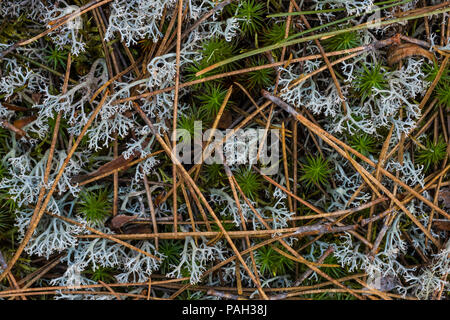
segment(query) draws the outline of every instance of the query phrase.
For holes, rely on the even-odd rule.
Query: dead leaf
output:
[[[397,46],[393,46],[390,51],[388,59],[388,65],[392,65],[399,62],[404,59],[411,56],[422,56],[436,62],[434,55],[430,52],[415,44],[409,43],[405,44],[401,44]]]
[[[217,128],[222,129],[227,129],[231,126],[232,122],[232,115],[230,111],[224,111],[218,123]]]
[[[31,97],[33,101],[37,104],[39,104],[41,99],[42,95],[41,93],[32,93]]]
[[[110,220],[110,223],[109,223],[112,229],[118,229],[122,227],[124,225],[136,219],[138,217],[134,216],[130,216],[121,214],[119,215],[117,215]]]
[[[165,193],[165,192],[161,192],[156,198],[154,201],[155,208],[156,207],[157,207],[161,204],[163,197],[164,199]]]
[[[432,226],[440,230],[446,231],[450,231],[450,220],[438,219],[434,219],[433,222]]]
[[[26,136],[26,132],[23,130],[16,127],[5,120],[0,120],[0,126],[1,126],[16,133],[16,135],[21,137]]]
[[[13,123],[13,124],[16,128],[21,129],[28,124],[32,122],[36,119],[36,116],[30,116],[28,117],[27,117],[15,120]]]
[[[445,208],[450,208],[450,189],[448,188],[442,188],[439,192],[439,196],[438,196],[440,201],[443,201],[444,207]]]
[[[25,112],[30,111],[30,109],[23,107],[17,106],[9,103],[3,102],[2,101],[2,105],[8,109],[8,110],[19,111]]]
[[[75,176],[71,179],[75,183],[80,183],[84,181],[113,171],[120,168],[125,167],[133,161],[140,156],[140,152],[137,151],[127,159],[122,155],[115,159],[101,166],[95,171],[85,175],[81,175]],[[150,137],[144,141],[143,146],[144,147],[149,143]]]
[[[150,225],[138,224],[129,224],[131,225],[127,225],[124,229],[124,233],[127,234],[148,234],[152,233],[152,229],[151,229]]]

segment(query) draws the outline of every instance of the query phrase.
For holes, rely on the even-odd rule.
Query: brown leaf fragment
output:
[[[442,219],[434,219],[432,225],[434,227],[437,229],[444,231],[450,231],[450,220]]]
[[[79,183],[92,178],[102,175],[102,174],[111,172],[116,169],[123,167],[132,162],[136,157],[137,156],[132,156],[128,159],[125,159],[123,155],[122,155],[117,158],[101,166],[95,171],[88,174],[76,176],[73,177],[72,180],[75,183]]]
[[[26,136],[26,132],[23,130],[16,127],[5,120],[0,120],[0,126],[9,130],[13,131],[17,136],[21,137]]]
[[[42,96],[42,94],[40,93],[32,93],[31,97],[33,101],[37,104],[39,104],[41,100]]]
[[[6,108],[9,110],[25,112],[30,111],[30,109],[28,108],[23,107],[14,105],[9,103],[4,102],[0,103]]]
[[[434,55],[430,52],[415,44],[409,43],[405,44],[401,44],[397,46],[392,47],[389,53],[388,62],[389,66],[399,62],[404,59],[411,56],[422,56],[432,61],[436,62]]]
[[[125,234],[148,234],[152,233],[152,230],[149,224],[132,224],[125,226],[124,231]]]
[[[28,117],[27,117],[15,120],[13,123],[13,124],[16,128],[21,129],[25,126],[32,122],[36,119],[36,116],[30,116]]]
[[[72,178],[72,182],[76,183],[80,183],[84,181],[113,171],[120,168],[125,167],[132,162],[138,157],[142,154],[138,151],[134,151],[134,153],[127,159],[122,155],[111,161],[101,166],[95,171],[88,174],[75,176]],[[142,146],[144,147],[149,143],[149,138],[143,142]]]
[[[154,201],[155,208],[156,207],[158,207],[161,203],[162,200],[165,196],[165,192],[161,192],[156,198]]]
[[[445,209],[450,208],[450,188],[442,188],[439,192],[438,200],[443,201],[444,207]]]
[[[217,128],[222,129],[227,129],[231,126],[232,122],[232,115],[230,111],[224,111],[218,123]]]
[[[120,228],[131,221],[135,220],[138,217],[134,216],[130,216],[122,214],[119,214],[112,218],[109,223],[111,228],[114,229],[118,229]]]

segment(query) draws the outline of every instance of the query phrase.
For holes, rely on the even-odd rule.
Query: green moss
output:
[[[321,155],[314,157],[308,156],[306,159],[306,163],[301,171],[300,181],[306,182],[306,186],[310,187],[315,184],[326,185],[330,176],[332,171],[329,167],[328,160],[325,160]]]
[[[244,193],[248,198],[252,200],[257,200],[258,194],[262,189],[262,179],[260,175],[255,173],[250,169],[241,169],[236,172],[235,177],[236,181]]]
[[[438,164],[446,157],[447,153],[447,145],[442,136],[441,135],[436,143],[429,139],[426,140],[426,149],[419,149],[417,152],[417,162],[424,166],[424,170],[426,171],[433,166]]]
[[[273,249],[272,246],[264,246],[259,248],[255,256],[256,262],[259,267],[261,274],[267,274],[274,277],[278,275],[282,275],[286,274],[289,270],[293,270],[294,266],[294,261],[286,257]]]
[[[103,189],[98,191],[85,191],[80,194],[80,198],[78,204],[77,212],[83,215],[86,220],[95,224],[101,223],[111,214],[112,206],[111,202],[108,198],[108,194],[109,194],[107,189]]]
[[[377,64],[370,69],[363,65],[363,70],[360,72],[355,80],[356,89],[359,93],[363,101],[365,100],[373,94],[373,90],[374,88],[378,89],[383,90],[388,88],[388,83],[385,72],[382,69],[381,65]]]

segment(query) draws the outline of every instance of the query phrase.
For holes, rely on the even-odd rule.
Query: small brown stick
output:
[[[77,295],[77,294],[84,295],[82,294],[89,295],[112,295],[114,294],[108,291],[87,291],[67,290],[67,287],[66,290],[54,290],[35,292],[31,292],[24,294],[28,296],[43,295],[52,295],[60,293],[64,294],[68,294]],[[121,293],[121,295],[128,297],[141,298],[145,298],[145,296],[136,294],[126,293]],[[11,294],[8,296],[16,296],[19,294]],[[158,298],[154,298],[152,299],[164,300],[166,299]]]
[[[255,107],[256,108],[258,108],[259,107],[255,100],[253,98],[248,92],[240,83],[236,82],[234,82],[245,94],[249,99]],[[260,114],[267,122],[268,120],[268,119],[264,113],[262,112],[260,112]],[[244,114],[248,115],[247,113]]]
[[[173,41],[176,35],[178,40],[181,37],[178,37],[178,32],[173,32],[167,42],[167,47],[164,47],[164,49],[161,53],[166,54],[170,52],[169,47],[173,48],[173,44],[175,43],[175,46],[177,41]],[[181,16],[182,17],[181,19],[182,21],[186,19],[187,17],[188,12],[189,8],[189,3],[188,3]],[[171,44],[170,46],[168,45]]]
[[[175,23],[179,20],[174,18],[179,15],[177,13],[183,11],[178,8],[179,2],[177,2],[177,4],[174,9],[172,13],[172,18],[168,26],[164,36],[158,49],[154,56],[156,57],[161,55],[165,48],[170,35],[175,24]]]
[[[156,219],[156,215],[152,198],[151,192],[146,174],[143,172],[143,179],[147,197],[147,200],[149,205],[151,216],[153,228],[153,232],[158,235],[158,229]],[[155,246],[157,251],[158,251],[159,245],[158,239],[156,236],[155,241]]]
[[[300,286],[303,281],[313,273],[313,270],[309,269],[303,273],[294,284],[295,287]],[[332,253],[333,253],[334,249],[331,245],[322,255],[318,260],[318,263],[323,263],[328,256]]]
[[[380,203],[385,201],[389,199],[386,197],[381,197],[358,207],[327,213],[310,215],[308,216],[299,216],[291,218],[291,220],[303,220],[320,218],[329,217],[340,216],[349,214],[364,210],[372,207],[379,203]]]
[[[442,105],[440,105],[439,108],[439,113],[441,122],[442,130],[444,136],[444,140],[448,143],[449,142],[449,138],[447,132],[447,130],[445,130],[446,126],[445,125],[445,120],[444,113]]]
[[[282,122],[281,137],[282,135],[282,148],[283,162],[284,172],[285,170],[286,189],[289,190],[291,189],[290,186],[289,176],[287,160],[286,145],[285,129],[284,122]],[[293,208],[292,199],[290,195],[288,195],[288,204],[290,212],[293,212]],[[296,181],[293,182],[296,183]]]
[[[267,287],[265,292],[284,292],[303,291],[317,288],[321,288],[334,284],[330,281],[326,281],[321,283],[313,285],[302,286],[296,287],[277,287],[271,288]],[[212,287],[203,285],[196,285],[191,286],[197,290],[206,291],[210,289],[219,290],[229,293],[237,293],[237,288],[233,287],[217,286]],[[357,278],[361,278],[365,276],[365,274],[362,273],[335,279],[340,282],[345,282],[353,280]],[[179,288],[184,285],[178,283],[165,283],[157,286],[161,287],[175,289]],[[245,287],[241,289],[243,291],[242,295],[249,296],[254,292],[254,288],[249,287]]]
[[[151,233],[120,234],[112,235],[114,239],[125,240],[144,240],[153,239],[157,237],[160,239],[184,239],[187,237],[197,237],[214,238],[224,233],[220,231],[198,231],[192,232],[162,232],[157,234]],[[257,238],[270,236],[277,233],[294,233],[294,235],[299,237],[308,234],[316,234],[324,232],[325,229],[317,226],[315,229],[310,229],[306,230],[300,229],[301,227],[264,230],[230,231],[226,231],[229,235],[230,239],[238,239],[248,237],[253,237]],[[75,236],[78,238],[89,239],[104,238],[111,235],[105,234],[99,234],[98,232],[95,234],[82,234]]]
[[[58,264],[60,263],[60,256],[57,257],[57,258],[42,267],[41,270],[38,270],[34,277],[23,286],[22,289],[24,289],[28,288],[34,283],[47,273]],[[26,281],[26,279],[25,278],[20,281]]]
[[[29,288],[17,290],[6,290],[0,292],[0,297],[9,296],[7,295],[14,294],[26,293],[37,292],[41,292],[59,290],[63,290],[68,288],[68,286],[55,286],[53,287],[47,287]],[[113,283],[108,285],[113,288],[119,287],[129,287],[148,286],[148,282],[142,282],[138,283]],[[163,285],[169,283],[174,283],[189,280],[188,276],[183,278],[162,280],[160,281],[153,281],[153,285]],[[77,287],[80,289],[86,289],[101,288],[104,286],[100,284],[93,284],[89,285],[81,285]]]
[[[369,286],[368,285],[368,284],[360,279],[355,279],[356,283],[357,282],[367,289],[368,289],[368,292],[370,292],[379,296],[385,300],[392,300],[392,299],[388,294],[376,289]]]
[[[244,250],[240,253],[245,254],[246,254],[259,248],[267,245],[276,241],[289,237],[293,235],[293,233],[289,233],[279,236],[275,236],[269,239],[256,244],[249,248]],[[229,263],[237,258],[236,256],[233,256],[229,258],[212,267],[204,272],[201,276],[202,279],[216,270]],[[177,291],[176,294],[180,294],[191,286],[190,284],[186,284]],[[282,289],[274,288],[276,289],[274,289],[268,288],[267,291],[280,290]],[[289,290],[291,288],[286,288],[282,290]],[[242,290],[249,290],[246,288]],[[362,276],[364,275],[360,275],[358,276]],[[352,276],[350,277],[354,277],[356,276]]]
[[[291,192],[266,175],[262,174],[262,173],[257,167],[253,166],[254,169],[260,173],[263,178],[292,197],[293,198],[301,203],[306,206],[313,211],[319,214],[324,214],[324,212],[308,202],[299,197],[295,195]]]
[[[247,300],[246,298],[242,297],[241,296],[242,293],[237,295],[235,295],[211,289],[207,291],[207,295],[217,296],[218,297],[233,300]]]
[[[98,8],[96,8],[92,12],[98,29],[102,44],[104,54],[108,72],[109,78],[113,78],[112,64],[111,59],[107,45],[104,39],[104,31],[106,31],[107,30],[103,28],[104,24],[102,19],[98,10]],[[111,93],[113,89],[113,85],[111,83],[110,87]]]
[[[438,83],[445,69],[449,59],[449,55],[444,58],[444,60],[441,65],[435,78],[428,89],[424,97],[419,105],[419,109],[423,109],[424,106],[430,97],[434,89]]]
[[[120,171],[116,171],[113,175],[113,216],[116,216],[118,211],[119,198],[118,197],[119,181],[119,177],[118,172]],[[114,159],[118,159],[118,136],[116,131],[114,134],[114,138],[113,153]]]
[[[176,138],[177,126],[178,104],[179,89],[180,77],[180,62],[181,40],[181,31],[183,16],[182,17],[183,9],[183,0],[178,0],[177,29],[176,56],[176,67],[175,86],[175,90],[173,111],[172,142],[172,148],[174,153],[176,154]],[[172,167],[173,185],[173,203],[174,229],[174,233],[178,232],[177,223],[177,190],[176,186],[177,176],[177,167],[175,162]]]
[[[98,282],[103,286],[117,298],[117,300],[122,300],[119,294],[118,294],[107,284],[100,280]]]
[[[246,221],[242,212],[242,207],[241,209],[240,201],[237,194],[236,189],[235,182],[237,185],[237,183],[229,167],[226,163],[226,161],[222,161],[224,166],[228,181],[230,185],[232,192],[234,200],[235,200],[238,211],[241,221],[241,226],[243,231],[247,231]],[[256,279],[260,284],[260,280],[256,263],[253,252],[250,252],[250,255],[253,269],[254,269]],[[251,246],[250,240],[248,236],[246,236],[245,239],[247,247]]]
[[[442,282],[441,287],[439,291],[439,292],[436,297],[436,300],[441,300],[442,295],[445,287],[445,280],[446,280],[448,276],[448,272],[446,272],[445,275],[444,274],[442,278],[443,284]]]
[[[370,202],[369,202],[358,207],[354,207],[349,209],[341,210],[336,211],[327,213],[310,215],[302,216],[295,216],[290,218],[289,221],[304,220],[312,220],[320,218],[339,216],[346,215],[364,210],[382,202],[389,200],[387,197],[383,197]],[[170,224],[171,222],[166,220],[172,220],[172,217],[166,217],[166,219],[162,220],[164,218],[158,218],[156,223],[163,224]],[[232,223],[234,220],[223,220],[223,222],[228,223]],[[267,222],[272,221],[269,217],[265,219],[261,219]],[[244,221],[248,223],[252,221],[250,218]],[[191,222],[178,222],[181,224],[188,224]],[[207,224],[204,222],[200,222],[199,220],[198,224]],[[368,218],[361,221],[367,220],[367,224],[369,222]],[[361,224],[364,226],[366,224]],[[145,221],[144,219],[141,220]]]
[[[197,207],[201,214],[205,224],[208,231],[212,231],[210,223],[208,220],[208,219],[199,199],[197,195],[190,184],[186,184],[189,190],[192,197],[193,197]]]
[[[151,296],[152,282],[152,280],[150,276],[148,281],[147,296],[147,300],[150,300]]]
[[[193,229],[193,232],[196,232],[195,221],[192,210],[190,201],[185,188],[184,185],[183,181],[181,184],[182,195],[183,194],[188,212],[192,229]],[[194,240],[196,244],[197,246],[198,244],[198,237],[194,236]]]
[[[236,264],[236,271],[235,269],[236,279],[238,295],[242,295],[243,291],[242,290],[242,285],[240,272],[239,261],[236,261],[235,266]]]
[[[424,18],[424,23],[425,27],[426,35],[428,42],[430,42],[430,31],[428,18],[426,15]],[[426,0],[422,0],[422,3],[425,8],[426,6]]]
[[[299,259],[285,252],[272,244],[268,245],[277,252],[286,257],[294,261],[299,262],[303,262]],[[325,264],[317,262],[312,262],[310,261],[309,263],[317,267],[322,267],[337,268],[341,266],[337,264]]]
[[[296,121],[292,121],[292,127],[293,147],[292,151],[293,155],[293,188],[292,190],[293,194],[297,195],[297,190],[298,182],[297,184],[298,176],[297,168],[298,154],[298,150],[297,146],[298,138],[298,126]],[[293,211],[297,216],[297,203],[295,200],[293,203]],[[295,226],[295,222],[294,225],[292,226]]]
[[[444,175],[441,175],[438,180],[433,201],[433,202],[437,207],[439,196],[440,190],[442,182]],[[432,225],[435,212],[435,211],[432,207],[429,217],[428,221],[427,230],[430,231]],[[442,165],[442,170],[444,170],[446,166],[448,158],[448,154],[450,150],[450,144],[448,144],[447,147],[447,156],[446,156]]]
[[[384,164],[386,153],[387,153],[392,134],[393,133],[394,125],[392,125],[390,130],[383,144],[382,149],[379,156],[376,169],[375,178],[380,181],[380,168],[385,165]],[[368,227],[367,240],[371,242],[372,232],[372,223],[369,223]],[[373,216],[375,207],[371,207],[369,214],[369,218]],[[372,200],[374,200],[377,195],[374,192],[372,195]]]
[[[261,152],[263,149],[268,132],[271,122],[273,114],[274,105],[272,103],[268,114],[268,118],[266,123],[264,133],[259,144],[259,147],[257,152],[256,161],[259,161]],[[281,72],[281,68],[276,68],[276,79],[273,94],[277,94],[279,82]],[[289,35],[289,31],[292,18],[291,16],[288,16],[285,29],[284,39],[287,39]],[[283,46],[280,58],[280,61],[284,61],[286,50],[286,46]],[[265,53],[270,61],[273,62],[273,58],[271,54],[272,50]],[[289,5],[289,14],[293,9],[293,5],[291,2]],[[292,199],[289,198],[289,202],[291,211],[292,211]]]

